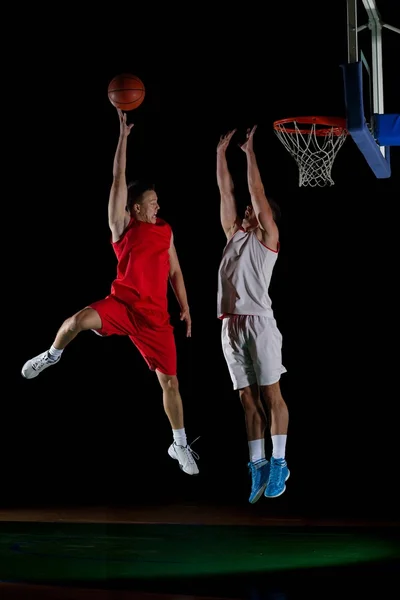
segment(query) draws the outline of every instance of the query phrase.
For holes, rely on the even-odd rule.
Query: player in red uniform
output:
[[[172,227],[156,216],[159,209],[158,198],[153,185],[139,182],[126,185],[126,161],[127,139],[133,126],[127,124],[126,114],[118,109],[120,124],[120,134],[114,160],[112,185],[110,190],[108,216],[112,237],[112,245],[118,261],[116,277],[112,284],[110,294],[105,298],[91,304],[63,322],[50,349],[25,362],[21,374],[27,379],[34,378],[51,365],[58,363],[65,348],[81,331],[92,330],[102,336],[125,335],[129,337],[142,355],[151,370],[155,371],[163,391],[163,405],[173,431],[173,442],[168,450],[169,455],[178,461],[183,472],[194,475],[199,472],[195,459],[196,455],[188,445],[184,425],[183,409],[177,376],[177,364],[175,340],[168,311],[167,290],[170,281],[181,310],[180,319],[186,322],[186,335],[191,337],[191,320],[184,281],[173,239]]]

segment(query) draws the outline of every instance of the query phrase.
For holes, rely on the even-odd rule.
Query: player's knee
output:
[[[256,406],[257,398],[254,391],[251,386],[247,386],[239,390],[239,397],[244,410],[247,412],[256,410]]]
[[[79,332],[80,331],[79,326],[79,320],[76,315],[74,315],[64,321],[64,323],[63,328],[67,331],[73,333]]]
[[[64,322],[64,326],[66,330],[72,333],[78,333],[88,328],[86,327],[87,315],[87,309],[85,309],[75,314],[69,318]]]
[[[164,391],[172,393],[178,393],[179,389],[179,384],[176,375],[172,376],[159,373],[158,374],[160,382],[160,383]]]
[[[174,393],[178,393],[179,389],[179,385],[178,380],[176,376],[169,376],[167,381],[167,385],[169,390]]]
[[[266,403],[270,406],[277,405],[284,402],[281,392],[279,382],[271,385],[262,386],[262,390]]]

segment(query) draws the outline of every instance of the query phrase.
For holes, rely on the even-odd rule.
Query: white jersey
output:
[[[257,237],[255,230],[247,232],[240,229],[231,238],[225,246],[218,273],[217,311],[219,319],[229,314],[246,315],[255,315],[273,318],[272,303],[268,291],[274,266],[279,253],[266,247]]]

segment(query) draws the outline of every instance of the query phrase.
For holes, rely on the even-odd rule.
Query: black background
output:
[[[11,34],[3,83],[3,232],[3,326],[8,339],[3,338],[2,461],[2,504],[119,505],[201,503],[246,505],[249,492],[247,469],[248,453],[242,408],[232,387],[220,347],[220,323],[216,317],[217,268],[225,242],[219,219],[219,197],[215,176],[215,150],[220,134],[238,126],[237,142],[243,140],[246,129],[256,123],[255,149],[265,186],[282,207],[281,250],[270,288],[277,323],[283,335],[283,358],[287,371],[280,384],[290,412],[287,458],[291,472],[287,493],[275,501],[258,503],[252,510],[273,514],[379,517],[396,515],[398,356],[397,254],[400,151],[392,147],[392,177],[378,181],[349,137],[332,167],[335,185],[328,189],[298,188],[297,166],[273,133],[273,120],[296,115],[345,116],[341,65],[346,59],[346,6],[344,0],[316,13],[310,3],[227,10],[217,17],[211,9],[192,7],[132,16],[116,5],[114,14],[76,14],[60,8],[60,14],[26,14],[8,21]],[[108,238],[107,207],[113,160],[119,132],[118,117],[107,97],[107,83],[121,71],[139,75],[146,85],[146,100],[127,120],[136,124],[128,140],[128,178],[150,176],[156,181],[162,216],[172,225],[189,298],[193,322],[193,339],[187,339],[172,292],[170,306],[178,350],[178,373],[184,405],[186,431],[200,457],[198,478],[183,475],[166,453],[172,433],[163,412],[159,384],[128,339],[116,337],[104,340],[89,332],[81,335],[64,353],[61,363],[33,381],[24,381],[19,371],[26,360],[48,348],[64,318],[108,294],[117,264]],[[385,113],[400,112],[396,78],[399,35],[384,29]],[[244,154],[233,144],[227,153],[241,207],[248,201]],[[379,2],[384,21],[400,26],[391,1]],[[369,32],[359,33],[366,54],[370,45]],[[360,9],[359,22],[366,22],[365,13]]]

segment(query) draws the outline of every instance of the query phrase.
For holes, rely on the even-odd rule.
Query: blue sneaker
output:
[[[270,466],[270,470],[268,484],[265,491],[265,497],[274,498],[279,496],[284,493],[286,487],[285,483],[289,477],[290,473],[285,459],[276,459],[273,457],[271,457]]]
[[[270,466],[269,462],[264,459],[256,462],[248,462],[249,472],[251,473],[252,481],[251,493],[249,498],[249,502],[253,504],[258,501],[266,489],[269,475]]]

